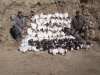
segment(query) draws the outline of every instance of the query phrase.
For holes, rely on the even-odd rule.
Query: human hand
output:
[[[74,31],[71,31],[72,36],[74,33]]]
[[[19,29],[19,31],[22,31],[22,29]]]
[[[84,27],[83,25],[82,30],[85,30],[85,26]]]
[[[21,31],[24,33],[25,31],[26,30]]]

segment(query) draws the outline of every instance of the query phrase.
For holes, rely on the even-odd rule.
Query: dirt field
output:
[[[27,54],[23,54],[17,50],[19,45],[12,44],[8,45],[0,45],[0,75],[100,75],[100,45],[96,45],[98,44],[95,42],[93,42],[94,45],[92,49],[87,51],[82,50],[80,51],[74,51],[70,52],[70,50],[66,55],[66,56],[57,55],[55,56],[48,54],[48,51],[44,51],[43,53],[43,51],[35,53],[33,52],[27,52]]]
[[[12,28],[13,24],[13,20],[17,14],[17,12],[19,9],[23,10],[24,14],[28,21],[28,23],[30,23],[29,19],[32,17],[29,15],[36,14],[45,13],[45,14],[49,13],[53,13],[57,12],[62,13],[67,12],[69,13],[69,17],[74,17],[75,15],[76,9],[81,10],[83,16],[84,15],[88,21],[89,31],[89,38],[92,40],[100,41],[100,0],[0,0],[0,49],[0,75],[100,75],[100,42],[92,42],[94,46],[93,47],[93,48],[87,51],[83,50],[79,51],[70,51],[64,56],[58,55],[54,56],[48,53],[48,51],[43,51],[35,53],[33,52],[27,52],[27,54],[23,54],[23,53],[18,51],[18,46],[19,48],[20,44],[17,44],[11,35],[10,30]],[[80,3],[80,1],[86,1],[86,3]],[[90,2],[90,5],[88,1],[92,2],[92,5]]]

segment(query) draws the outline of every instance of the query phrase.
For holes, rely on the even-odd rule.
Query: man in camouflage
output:
[[[26,18],[23,16],[23,12],[20,10],[19,9],[18,14],[14,20],[14,28],[16,39],[17,40],[20,38],[24,38],[26,36],[24,35],[27,24]]]
[[[84,33],[84,39],[87,40],[88,38],[88,28],[86,19],[82,16],[80,15],[80,11],[78,10],[76,11],[76,15],[72,20],[71,24],[72,32],[71,30],[72,35],[74,35],[77,39],[81,39],[80,38],[81,33]]]

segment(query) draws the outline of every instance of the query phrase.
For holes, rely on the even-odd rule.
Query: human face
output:
[[[80,16],[80,13],[76,13],[76,16]]]
[[[19,12],[18,15],[21,16],[24,14],[21,12]]]

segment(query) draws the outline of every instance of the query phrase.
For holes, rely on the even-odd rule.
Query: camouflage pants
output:
[[[85,27],[85,30],[80,29],[75,31],[75,32],[74,36],[78,39],[80,39],[81,35],[81,33],[84,33],[84,39],[88,39],[88,27]]]
[[[25,36],[25,32],[24,34],[21,30],[20,32],[18,28],[14,28],[16,38],[24,38]]]

